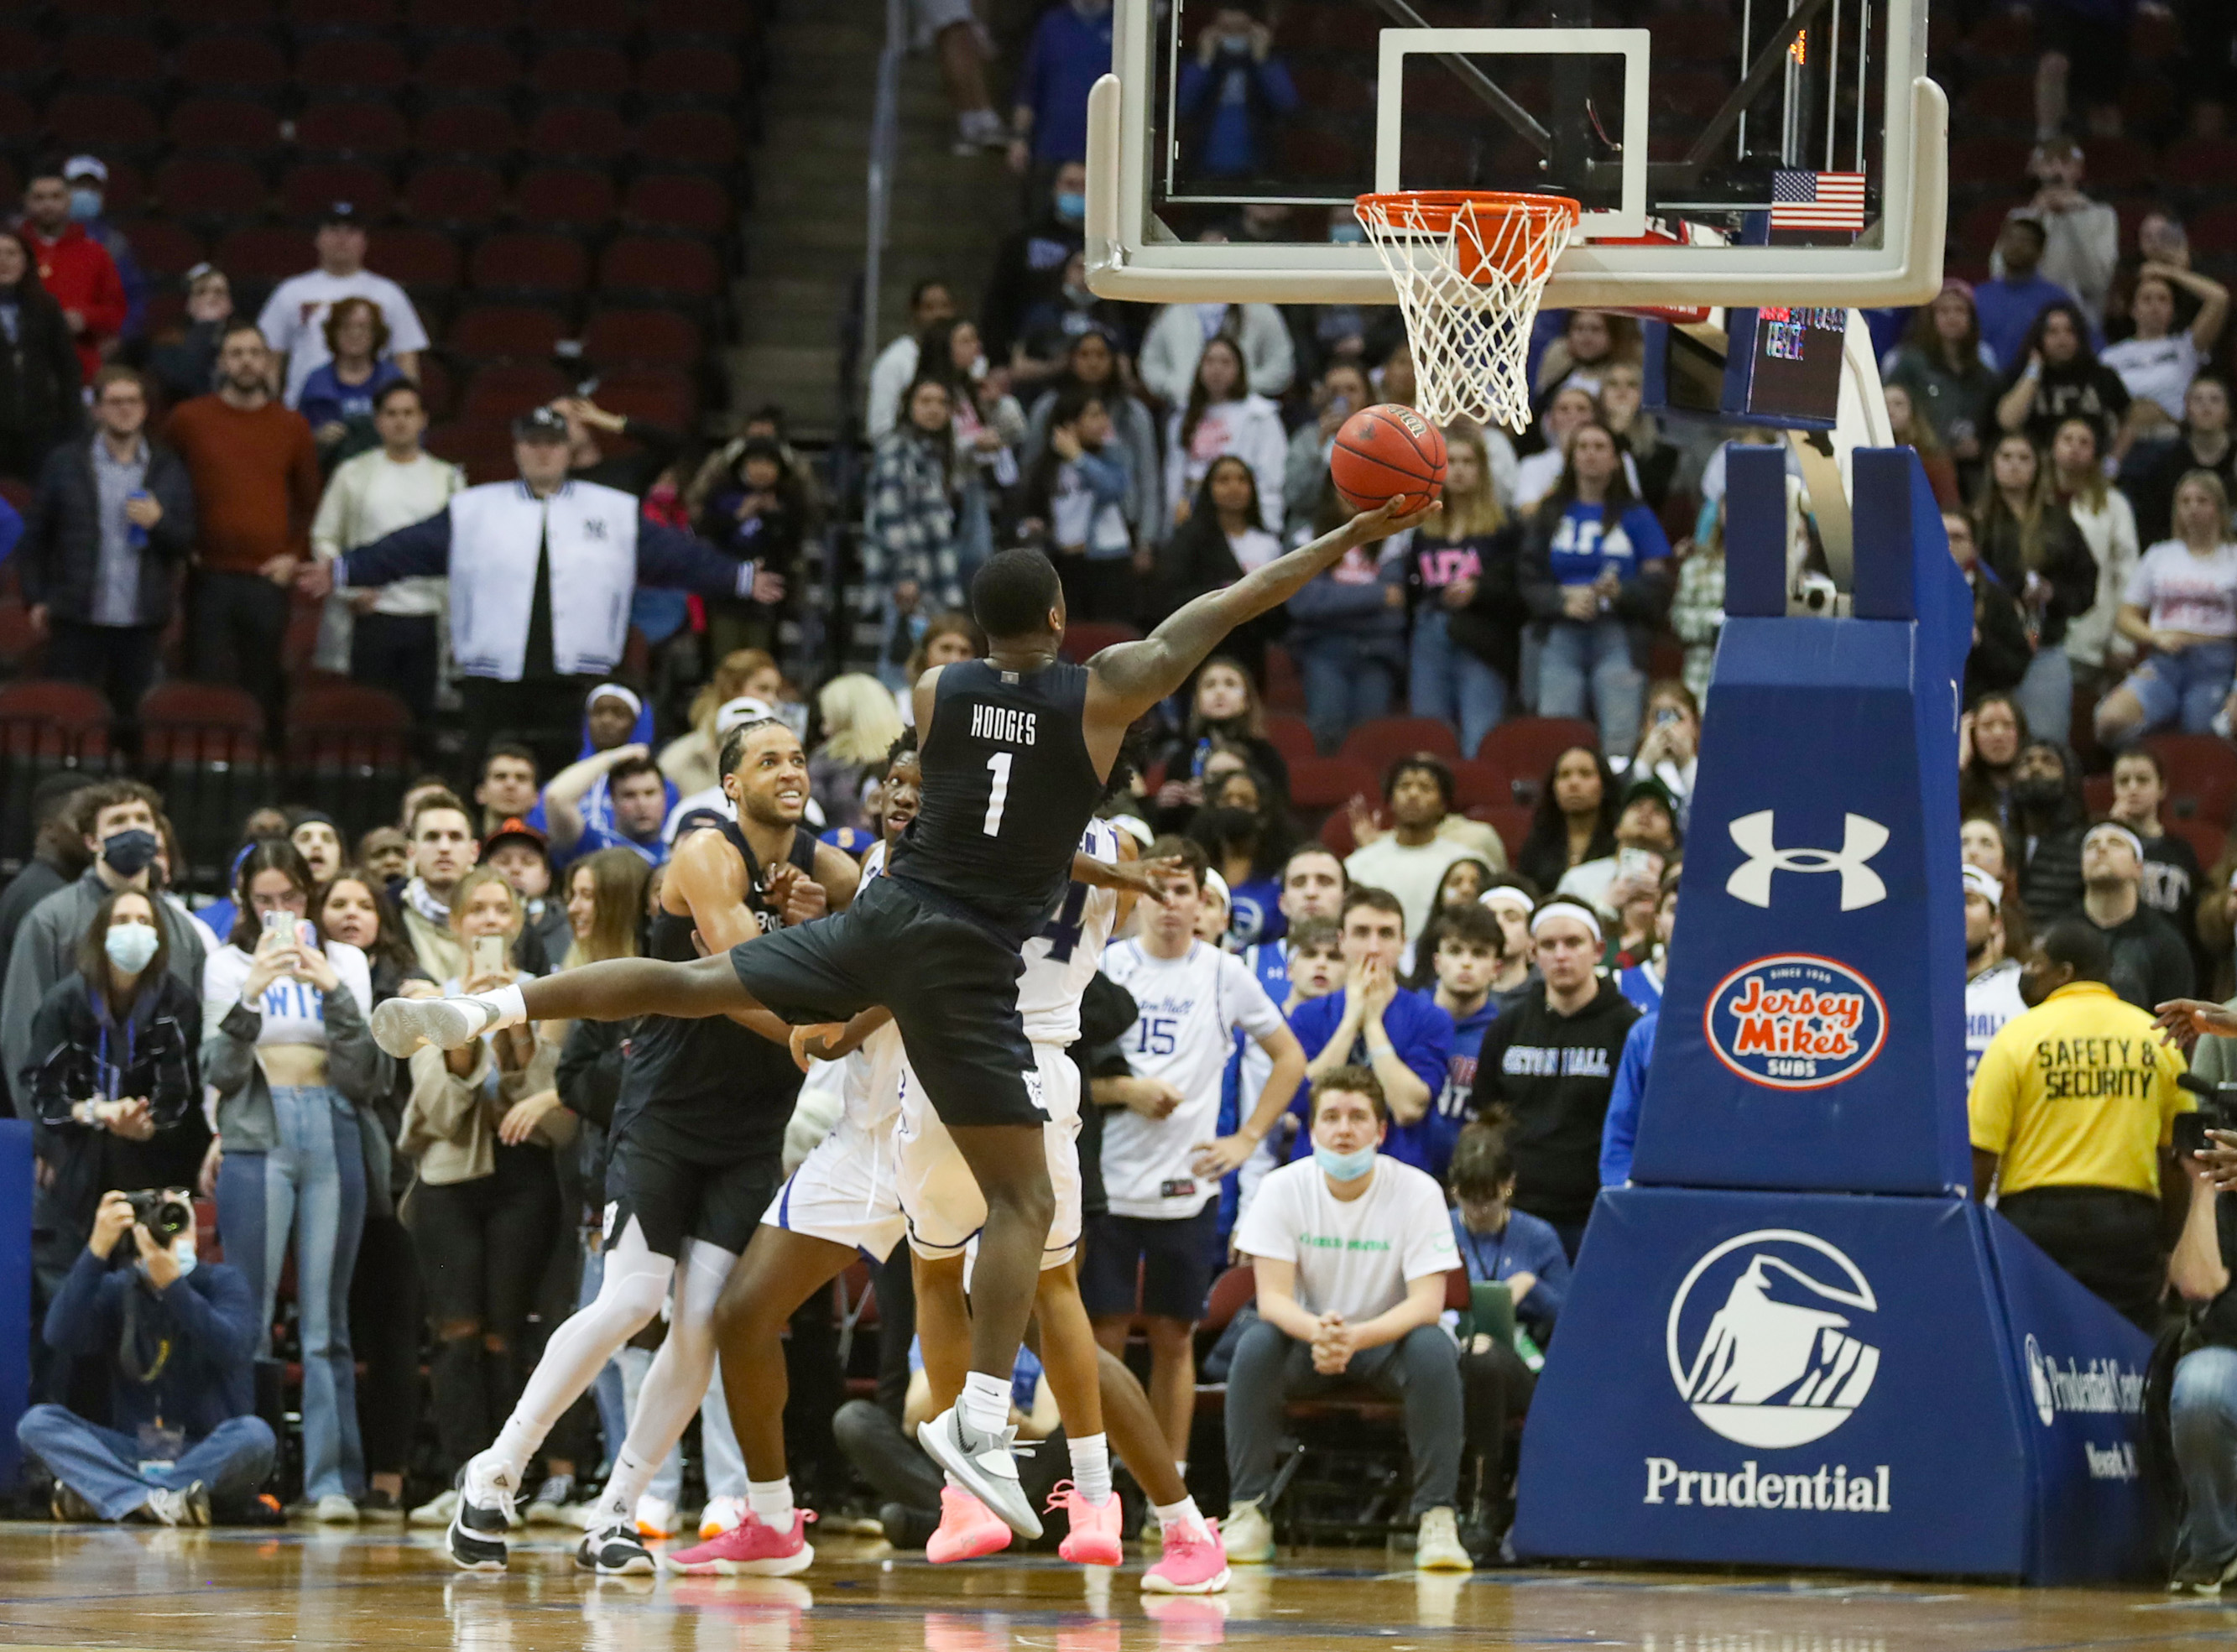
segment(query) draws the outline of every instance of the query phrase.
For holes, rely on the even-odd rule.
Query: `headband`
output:
[[[642,715],[643,705],[640,698],[634,691],[618,683],[606,682],[597,686],[590,692],[584,702],[586,709],[599,698],[610,696],[619,698],[627,704],[634,716]]]
[[[1209,892],[1217,892],[1223,904],[1231,908],[1233,904],[1231,888],[1224,878],[1217,871],[1207,869],[1204,874],[1204,888]]]
[[[1528,917],[1535,903],[1525,891],[1513,885],[1501,885],[1488,889],[1479,898],[1479,904],[1485,906],[1509,905]]]
[[[2141,840],[2133,830],[2115,821],[2107,820],[2092,826],[2085,834],[2082,842],[2085,848],[2093,839],[2106,833],[2116,834],[2128,845],[2141,865],[2146,856]]]
[[[1964,885],[1968,892],[1978,894],[1994,908],[2000,909],[2004,892],[2001,880],[1983,868],[1968,863],[1962,869]]]
[[[1585,903],[1568,897],[1555,897],[1539,907],[1531,918],[1530,932],[1534,939],[1546,922],[1555,917],[1571,917],[1582,923],[1589,930],[1595,944],[1603,943],[1603,932],[1597,914]]]

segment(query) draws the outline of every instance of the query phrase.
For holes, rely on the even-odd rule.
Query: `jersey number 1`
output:
[[[989,836],[998,835],[1008,792],[1013,754],[1006,751],[997,753],[988,758],[987,766],[993,776],[989,800],[981,832]]]

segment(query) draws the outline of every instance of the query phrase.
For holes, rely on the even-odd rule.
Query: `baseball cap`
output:
[[[571,439],[565,418],[553,408],[544,405],[517,417],[511,423],[511,435],[515,440],[567,442]]]
[[[739,696],[723,703],[718,708],[715,721],[717,739],[745,723],[774,716],[773,708],[764,701],[756,696]]]
[[[548,857],[548,839],[545,833],[519,817],[509,817],[486,836],[482,846],[482,854],[485,858],[500,844],[509,839],[516,839],[531,844],[540,853]]]
[[[364,221],[353,202],[346,201],[337,201],[330,203],[320,215],[319,227],[346,226],[362,228]]]
[[[87,154],[80,154],[69,158],[64,164],[62,173],[66,181],[82,177],[91,177],[104,184],[109,181],[109,171],[104,162],[96,156]]]

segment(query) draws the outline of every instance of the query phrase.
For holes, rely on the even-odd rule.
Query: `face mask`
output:
[[[1078,307],[1086,308],[1096,301],[1092,290],[1084,286],[1067,283],[1063,289],[1065,297],[1067,302]]]
[[[1068,223],[1079,223],[1084,221],[1086,203],[1084,193],[1063,191],[1055,195],[1055,213],[1059,220]]]
[[[180,1278],[183,1279],[194,1272],[198,1263],[194,1241],[183,1237],[174,1242],[171,1247],[171,1254]],[[143,1279],[149,1277],[145,1260],[135,1260],[134,1265]]]
[[[1204,837],[1213,842],[1224,844],[1250,836],[1257,831],[1257,817],[1250,810],[1234,806],[1213,806],[1200,811],[1197,819]]]
[[[137,975],[148,966],[158,948],[160,937],[154,927],[136,923],[113,924],[104,935],[104,949],[111,963],[125,975]]]
[[[160,848],[159,841],[154,832],[142,828],[132,828],[112,833],[102,841],[102,859],[115,872],[125,878],[134,878],[152,864]]]
[[[1316,1165],[1323,1173],[1340,1181],[1350,1182],[1367,1175],[1370,1171],[1377,1154],[1376,1147],[1371,1144],[1351,1154],[1340,1154],[1316,1144],[1314,1150],[1314,1159]]]
[[[2013,801],[2021,806],[2030,809],[2055,806],[2065,794],[2063,780],[2055,776],[2032,776],[2015,782],[2011,788]]]
[[[92,220],[100,215],[104,203],[102,193],[92,189],[76,188],[69,191],[69,215],[74,221],[83,222]]]

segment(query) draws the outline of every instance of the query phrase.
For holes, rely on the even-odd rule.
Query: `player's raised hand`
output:
[[[2186,1050],[2201,1036],[2237,1037],[2237,1013],[2216,1003],[2181,997],[2157,1004],[2155,1022],[2167,1041]]]
[[[1161,905],[1169,905],[1165,879],[1183,871],[1181,857],[1172,856],[1129,862],[1109,863],[1079,853],[1074,859],[1074,879],[1092,885],[1135,894]]]
[[[1346,530],[1354,545],[1370,543],[1426,523],[1442,512],[1442,502],[1433,502],[1423,509],[1409,513],[1401,511],[1404,496],[1395,497],[1376,510],[1355,515]]]

